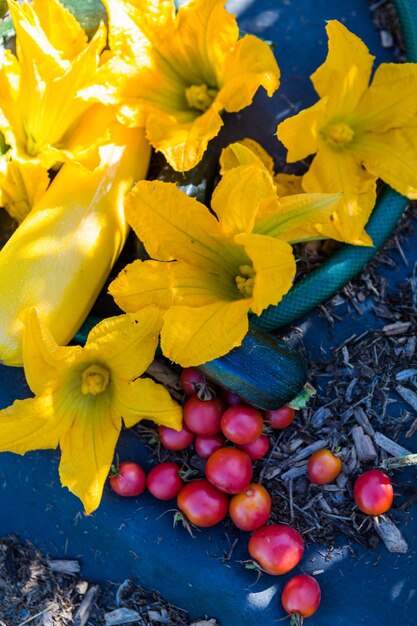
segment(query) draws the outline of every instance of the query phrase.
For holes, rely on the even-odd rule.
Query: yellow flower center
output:
[[[185,92],[186,93],[186,97],[189,107],[193,108],[204,112],[209,109],[217,94],[217,90],[210,88],[205,84],[199,85],[193,85],[187,88]]]
[[[247,265],[241,265],[239,268],[239,274],[235,278],[236,285],[237,287],[244,297],[251,297],[253,292],[255,277],[256,274],[252,266]]]
[[[344,122],[338,122],[327,127],[325,134],[325,138],[327,142],[337,147],[342,147],[347,144],[351,143],[354,137],[354,131],[349,125]]]
[[[108,370],[98,365],[92,365],[83,371],[81,379],[81,390],[84,395],[88,394],[97,395],[103,392],[108,385],[110,379],[110,375]]]

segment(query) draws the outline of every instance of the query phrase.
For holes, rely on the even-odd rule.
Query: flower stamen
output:
[[[110,374],[108,370],[98,365],[93,364],[83,371],[81,378],[81,390],[84,395],[90,394],[97,395],[103,392],[107,388],[110,378]]]
[[[344,122],[339,122],[330,125],[326,128],[323,134],[325,139],[328,143],[334,147],[343,147],[348,144],[352,142],[355,134],[353,129],[349,125]]]
[[[197,110],[205,112],[209,109],[217,94],[217,89],[209,88],[205,83],[200,85],[192,85],[185,90],[186,97],[189,107]]]
[[[237,287],[244,297],[252,297],[253,291],[255,280],[255,271],[252,266],[246,265],[240,265],[239,270],[240,274],[235,277],[235,281]]]

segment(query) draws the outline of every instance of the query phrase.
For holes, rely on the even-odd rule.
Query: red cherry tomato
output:
[[[208,436],[196,435],[194,442],[194,447],[196,452],[200,457],[204,458],[208,458],[217,450],[223,447],[225,442],[223,435],[219,434]]]
[[[168,500],[176,497],[181,489],[184,485],[184,482],[180,476],[180,467],[178,464],[171,462],[165,462],[157,465],[150,470],[147,479],[147,488],[152,495],[158,499],[163,500]]]
[[[127,497],[140,495],[145,491],[146,485],[146,474],[140,465],[133,462],[121,462],[118,467],[118,474],[110,477],[109,480],[112,490],[116,492],[118,495]]]
[[[265,411],[264,415],[267,423],[271,428],[276,429],[283,429],[289,426],[295,418],[296,414],[296,410],[286,405],[285,406],[272,410]]]
[[[189,367],[183,369],[180,374],[179,381],[182,388],[185,393],[189,396],[196,395],[199,387],[200,387],[206,383],[205,376],[197,368],[193,367]]]
[[[159,438],[163,446],[167,449],[176,451],[185,449],[191,445],[194,439],[194,435],[184,424],[180,432],[165,426],[159,426],[158,429]]]
[[[259,528],[265,524],[269,517],[271,512],[271,498],[267,490],[261,484],[251,483],[243,492],[233,496],[230,502],[229,511],[230,516],[234,524],[241,530],[250,532]]]
[[[262,415],[254,408],[248,405],[240,404],[228,408],[223,414],[221,418],[221,429],[226,438],[238,445],[245,445],[253,442],[260,437],[263,427],[263,422]]]
[[[210,400],[201,400],[196,396],[191,396],[186,402],[183,408],[183,417],[185,424],[194,434],[207,436],[216,434],[220,432],[220,427],[221,417],[225,407],[219,398],[215,397]]]
[[[268,453],[270,446],[270,441],[267,435],[261,433],[261,436],[253,442],[249,444],[239,446],[242,450],[246,452],[253,462],[263,457]]]
[[[232,392],[225,389],[220,389],[219,393],[222,400],[226,406],[230,407],[238,404],[242,404],[243,402],[240,396],[235,393]]]
[[[393,500],[393,486],[388,476],[384,473],[378,470],[369,470],[360,475],[356,481],[354,487],[354,499],[359,509],[363,512],[369,515],[379,515],[388,511],[392,504]]]
[[[320,485],[329,483],[338,476],[342,468],[342,461],[329,450],[323,450],[325,449],[316,451],[309,459],[307,469],[308,476],[311,483]]]
[[[221,491],[231,494],[237,494],[244,490],[250,482],[252,477],[252,464],[248,455],[241,450],[233,448],[221,448],[212,454],[209,458],[206,465],[206,478]]]
[[[320,604],[321,598],[321,592],[320,587],[316,579],[308,575],[298,575],[289,580],[284,587],[281,598],[282,604],[286,612],[290,614],[297,614],[304,618],[308,618],[316,612]]]
[[[262,569],[271,574],[276,575],[285,574],[296,566],[301,559],[304,551],[304,544],[300,534],[294,528],[284,525],[274,524],[257,529],[249,540],[248,548],[250,556],[259,564]]]
[[[229,503],[228,497],[223,493],[218,490],[210,483],[206,480],[200,479],[191,482],[185,485],[178,494],[177,503],[178,507],[190,522],[200,527],[208,527],[216,524],[224,519],[227,515]]]

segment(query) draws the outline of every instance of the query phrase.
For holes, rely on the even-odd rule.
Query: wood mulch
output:
[[[218,626],[215,619],[204,619],[190,622],[187,612],[164,601],[159,594],[148,591],[128,580],[120,584],[110,584],[102,587],[84,580],[79,563],[75,560],[56,560],[49,559],[30,543],[23,543],[14,536],[0,539],[0,626],[116,626],[120,624],[135,624],[135,626]]]

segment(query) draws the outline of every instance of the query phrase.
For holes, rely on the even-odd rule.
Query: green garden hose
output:
[[[271,306],[258,317],[253,320],[260,329],[267,331],[275,330],[289,323],[305,314],[332,296],[348,282],[369,262],[386,240],[399,221],[404,210],[408,204],[408,200],[391,189],[386,187],[381,194],[366,228],[374,243],[373,247],[357,247],[346,245],[333,255],[322,265],[296,284],[277,306]],[[406,51],[407,59],[412,62],[417,62],[417,0],[395,0],[395,5],[400,23]]]

